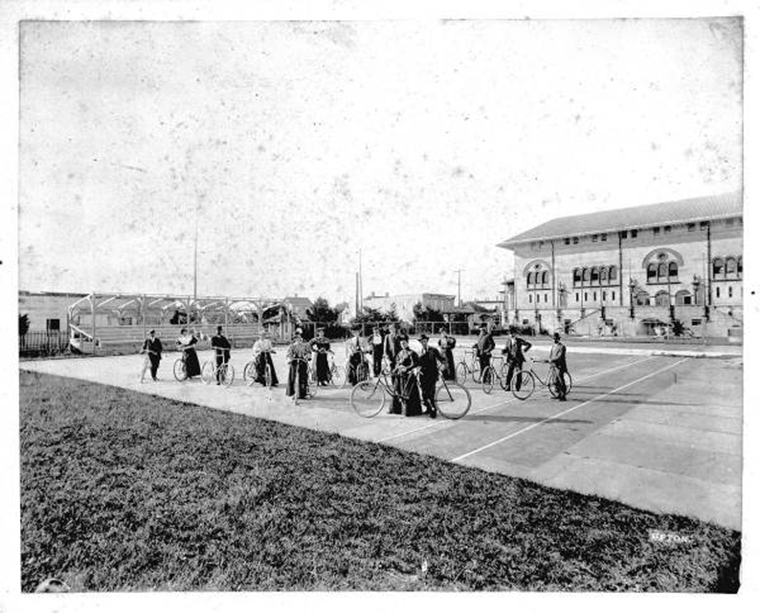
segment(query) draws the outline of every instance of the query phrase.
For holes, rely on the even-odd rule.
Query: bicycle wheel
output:
[[[481,384],[483,390],[486,394],[490,394],[493,389],[496,376],[495,370],[492,366],[488,366],[484,371]]]
[[[332,385],[337,386],[344,386],[344,373],[342,367],[335,365],[333,365],[330,371],[331,381]]]
[[[464,416],[470,410],[471,404],[471,397],[469,391],[462,385],[456,382],[452,382],[442,381],[436,391],[435,398],[435,405],[438,412],[444,417],[448,419],[458,419]]]
[[[271,388],[272,386],[272,373],[271,368],[269,364],[265,364],[265,381],[266,387]]]
[[[459,362],[455,368],[455,373],[456,381],[462,384],[466,382],[468,370],[467,364],[463,362]]]
[[[482,380],[481,373],[479,362],[476,362],[473,366],[472,373],[472,377],[475,383],[481,383],[481,378]]]
[[[231,386],[234,380],[235,376],[235,372],[234,367],[230,364],[225,364],[220,367],[221,381],[222,385],[227,387]]]
[[[359,415],[366,418],[374,417],[382,411],[386,403],[386,396],[385,389],[376,382],[364,381],[358,383],[352,388],[350,396],[350,403],[355,412]]]
[[[216,371],[214,364],[211,362],[204,362],[201,372],[201,378],[204,383],[208,385],[215,379]]]
[[[356,371],[357,381],[358,382],[366,381],[369,377],[369,366],[363,362],[357,365]]]
[[[550,394],[553,398],[557,398],[559,395],[559,389],[557,383],[558,379],[556,374],[552,373],[549,377],[549,381],[547,383],[549,390]],[[566,371],[563,375],[563,380],[565,384],[565,396],[569,393],[572,386],[572,378]]]
[[[187,374],[184,360],[180,358],[174,362],[173,368],[173,372],[174,376],[177,381],[181,382],[187,379]]]
[[[293,404],[297,406],[299,404],[300,386],[300,368],[296,367],[295,371],[294,384]]]
[[[565,384],[565,389],[566,395],[569,394],[572,388],[572,378],[569,372],[565,372],[563,373],[563,377]]]
[[[535,379],[531,371],[521,370],[514,374],[511,384],[512,393],[517,398],[521,400],[527,399],[533,392],[535,388]]]
[[[508,391],[507,389],[509,385],[509,381],[507,377],[509,370],[509,365],[505,363],[501,367],[499,380],[501,386],[504,391]]]
[[[253,361],[250,361],[245,364],[243,372],[243,382],[254,382],[256,374],[255,366]]]

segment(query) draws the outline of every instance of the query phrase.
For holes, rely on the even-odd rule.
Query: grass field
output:
[[[605,590],[735,592],[738,588],[741,533],[682,517],[657,515],[598,498],[557,490],[386,447],[80,381],[22,372],[20,413],[21,481],[21,590],[30,591],[48,575],[65,580],[75,591],[226,590]],[[651,539],[652,531],[677,534],[678,541]]]

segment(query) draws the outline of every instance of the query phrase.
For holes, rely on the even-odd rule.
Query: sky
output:
[[[392,21],[108,22],[23,22],[20,28],[19,289],[186,294],[193,293],[193,243],[198,223],[198,294],[277,297],[299,295],[353,303],[358,256],[361,249],[364,293],[457,292],[457,269],[461,269],[462,298],[496,298],[503,278],[513,276],[511,254],[495,244],[557,216],[733,191],[742,186],[742,29],[738,19],[516,20],[419,20]]]

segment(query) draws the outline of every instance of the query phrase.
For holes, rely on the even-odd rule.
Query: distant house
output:
[[[292,296],[294,297],[287,297],[283,300],[283,304],[296,320],[307,320],[308,318],[307,310],[311,309],[313,305],[312,301],[305,297]]]
[[[387,293],[383,296],[379,296],[374,293],[364,298],[364,306],[386,312],[394,306],[400,321],[412,322],[414,318],[414,306],[418,303],[425,307],[437,310],[446,313],[455,312],[455,295],[428,293],[423,293],[392,295]]]
[[[69,313],[69,307],[77,300],[83,298],[88,294],[76,293],[18,291],[18,309],[19,315],[28,315],[30,332],[56,332],[60,331],[67,332]]]

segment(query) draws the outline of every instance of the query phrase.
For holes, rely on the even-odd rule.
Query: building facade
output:
[[[443,313],[451,313],[456,312],[455,299],[454,295],[427,293],[392,295],[386,294],[381,296],[374,293],[364,298],[363,306],[387,312],[394,307],[400,320],[410,322],[414,321],[414,306],[418,303],[425,307],[437,310]]]
[[[741,333],[743,312],[743,221],[741,192],[635,207],[555,219],[508,239],[498,245],[514,252],[514,285],[508,286],[511,323],[530,324],[550,331],[558,329],[583,334],[648,334],[679,323],[690,333],[707,337]]]

